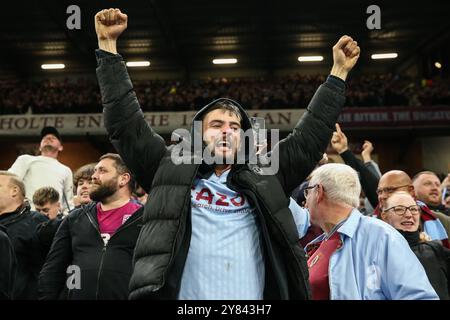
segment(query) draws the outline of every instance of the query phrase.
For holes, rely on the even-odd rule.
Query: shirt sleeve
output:
[[[10,172],[16,174],[19,178],[23,180],[28,170],[30,161],[28,161],[29,157],[30,156],[23,155],[19,156],[13,164],[8,170]]]
[[[381,178],[382,174],[377,163],[375,161],[371,160],[369,161],[364,163],[367,169],[371,170],[373,174],[379,178]]]
[[[310,215],[308,210],[303,208],[299,205],[297,203],[294,199],[290,198],[290,201],[289,208],[291,211],[298,231],[299,237],[299,239],[303,238],[306,234],[308,230],[311,225],[310,220]]]
[[[74,208],[73,199],[74,194],[73,193],[73,176],[72,172],[68,167],[66,177],[64,181],[64,193],[66,197],[68,204],[71,208],[67,208],[67,203],[66,202],[63,197],[62,202],[63,200],[62,207],[68,209],[66,210],[65,210],[67,214],[67,212]]]

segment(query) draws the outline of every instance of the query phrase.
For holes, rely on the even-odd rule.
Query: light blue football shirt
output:
[[[226,182],[229,170],[218,177],[213,173],[209,179],[195,179],[191,192],[192,214],[192,234],[188,253],[181,281],[179,299],[193,299],[197,300],[208,299],[220,300],[237,299],[255,300],[263,298],[265,271],[262,253],[262,241],[255,215],[255,210],[244,196],[228,188]]]

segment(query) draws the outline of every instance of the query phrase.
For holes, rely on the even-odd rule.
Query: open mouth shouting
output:
[[[225,137],[227,138],[220,137],[222,138],[217,139],[214,144],[215,148],[219,150],[219,151],[226,152],[230,151],[233,147],[233,143],[231,138],[229,137]]]

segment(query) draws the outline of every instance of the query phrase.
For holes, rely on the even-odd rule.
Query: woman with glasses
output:
[[[442,300],[449,300],[450,296],[449,287],[450,289],[450,250],[443,247],[441,243],[437,241],[431,241],[429,237],[425,233],[420,231],[420,208],[409,193],[403,191],[399,191],[394,193],[385,201],[381,216],[384,221],[388,223],[400,232],[405,238],[423,266],[432,285],[436,292]]]

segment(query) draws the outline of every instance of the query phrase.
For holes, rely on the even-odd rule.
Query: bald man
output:
[[[377,187],[378,205],[375,212],[378,216],[380,207],[384,206],[386,199],[393,193],[397,191],[406,191],[417,200],[415,190],[412,179],[404,171],[396,170],[386,172],[380,179]],[[444,246],[449,248],[448,235],[450,233],[450,229],[443,226],[445,225],[450,226],[450,218],[440,213],[432,212],[425,203],[419,200],[417,203],[422,208],[420,223],[423,231],[429,235],[434,240],[441,240]]]
[[[379,206],[383,206],[385,201],[390,195],[396,191],[405,191],[409,193],[413,196],[415,196],[414,189],[411,178],[404,171],[398,170],[391,170],[382,175],[379,181],[377,190],[378,202]]]

